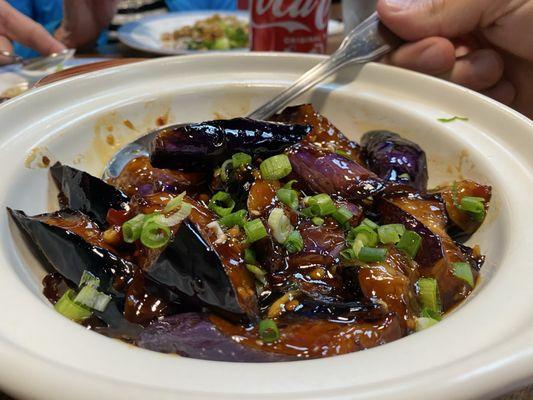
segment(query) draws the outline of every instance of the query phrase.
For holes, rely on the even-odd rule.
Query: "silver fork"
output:
[[[274,98],[249,114],[249,118],[261,120],[266,119],[282,109],[293,100],[308,90],[324,80],[346,65],[354,63],[361,64],[377,60],[392,50],[400,44],[400,40],[381,24],[375,12],[370,17],[355,28],[346,36],[338,50],[329,57],[305,73],[290,86]],[[108,163],[103,174],[104,179],[111,178],[118,176],[127,163],[133,159],[142,155],[148,155],[148,145],[161,130],[170,128],[167,126],[150,132],[118,151]],[[186,124],[173,125],[178,127]]]

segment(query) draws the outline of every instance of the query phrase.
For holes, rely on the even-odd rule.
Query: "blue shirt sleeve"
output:
[[[218,10],[233,10],[237,9],[237,0],[166,0],[166,3],[170,11],[181,11],[204,10],[209,9]]]

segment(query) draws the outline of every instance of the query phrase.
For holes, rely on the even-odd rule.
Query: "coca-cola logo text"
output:
[[[330,0],[295,0],[287,6],[287,0],[253,0],[253,13],[259,17],[267,14],[271,14],[274,20],[266,23],[258,23],[254,20],[253,28],[281,27],[286,29],[291,32],[298,30],[312,31],[307,25],[298,21],[305,19],[314,13],[314,23],[316,30],[321,31],[327,29]]]

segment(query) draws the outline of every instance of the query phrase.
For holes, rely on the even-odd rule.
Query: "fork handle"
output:
[[[393,49],[400,41],[384,28],[380,22],[377,13],[373,13],[369,18],[352,30],[344,40],[338,50],[329,57],[308,71],[286,89],[282,91],[279,95],[250,113],[248,117],[253,119],[264,120],[279,111],[293,100],[334,73],[348,63],[366,63],[378,59]]]

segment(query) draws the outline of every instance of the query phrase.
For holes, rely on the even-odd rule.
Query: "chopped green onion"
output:
[[[341,225],[342,225],[348,222],[354,215],[353,213],[349,211],[346,207],[342,206],[338,208],[337,208],[335,212],[331,214],[332,217]]]
[[[183,200],[183,199],[186,194],[185,190],[184,192],[173,198],[168,202],[163,211],[163,213],[167,214],[171,212],[175,211],[181,207]]]
[[[144,222],[146,216],[144,214],[140,214],[135,217],[129,220],[122,225],[122,230],[123,238],[126,243],[133,243],[139,239],[141,235],[142,229]]]
[[[275,322],[271,319],[260,320],[258,329],[260,337],[264,342],[269,343],[273,342],[279,339],[280,335],[279,330]]]
[[[334,204],[333,200],[331,198],[328,194],[323,193],[311,197],[308,201],[308,205],[313,211],[316,216],[324,216],[333,214],[337,209]]]
[[[411,258],[415,258],[420,248],[422,241],[421,236],[417,233],[413,231],[409,230],[405,231],[400,240],[396,245],[397,248],[407,253]]]
[[[348,261],[353,261],[357,259],[357,257],[355,252],[353,249],[349,248],[349,249],[342,250],[340,253],[341,257]]]
[[[469,284],[473,289],[474,285],[474,279],[471,267],[469,263],[465,262],[453,262],[451,264],[453,268],[453,274],[458,278],[464,281]]]
[[[276,193],[278,198],[281,202],[289,207],[294,210],[298,208],[299,201],[298,196],[298,192],[295,190],[283,187],[283,188],[278,189]]]
[[[74,302],[82,306],[98,311],[103,312],[111,300],[111,296],[105,294],[100,292],[92,286],[87,285],[82,288],[74,299]]]
[[[235,226],[243,227],[246,221],[246,218],[247,214],[246,210],[240,210],[225,216],[219,220],[220,224],[228,228],[231,228]]]
[[[317,226],[319,226],[323,225],[325,221],[324,220],[323,218],[319,217],[313,217],[312,220],[313,224]]]
[[[438,323],[439,321],[432,318],[424,317],[419,317],[417,318],[416,319],[416,326],[415,330],[418,332],[422,330],[426,329]]]
[[[260,165],[260,170],[263,178],[267,180],[275,180],[284,178],[292,172],[292,167],[290,162],[288,156],[284,154],[280,154],[269,158],[263,161]]]
[[[151,218],[146,221],[143,226],[140,238],[142,244],[146,247],[153,249],[159,248],[165,246],[170,240],[171,236],[171,232],[168,226],[161,225],[156,222]]]
[[[293,184],[297,182],[298,181],[293,179],[286,183],[283,187],[285,189],[292,189]]]
[[[246,166],[250,164],[251,164],[252,160],[251,156],[245,153],[239,152],[241,153],[237,153],[232,156],[232,162],[233,168],[237,169],[238,168],[242,166]]]
[[[357,257],[360,251],[364,246],[364,245],[363,241],[359,239],[355,239],[353,242],[351,249],[352,249],[356,257]]]
[[[440,299],[438,291],[438,287],[436,279],[432,278],[419,278],[417,282],[418,292],[420,302],[423,308],[439,313],[441,312],[441,308]]]
[[[76,294],[73,290],[69,289],[64,294],[58,301],[54,306],[57,311],[64,316],[74,321],[80,322],[92,316],[92,311],[84,306],[77,304],[74,300]]]
[[[100,284],[100,279],[90,272],[86,270],[84,270],[78,286],[80,287],[87,286],[91,286],[97,289]]]
[[[374,230],[375,230],[380,226],[371,220],[367,218],[363,219],[363,220],[360,225],[365,225],[369,227]]]
[[[383,225],[378,227],[378,233],[380,241],[385,244],[395,244],[399,242],[401,237],[405,233],[405,228],[403,224],[392,224],[388,225]]]
[[[304,248],[304,244],[303,239],[299,231],[295,230],[288,235],[287,239],[284,244],[285,247],[289,253],[296,253],[300,251]]]
[[[288,236],[294,229],[284,211],[282,208],[275,208],[270,212],[268,220],[268,224],[271,229],[273,237],[278,243],[282,244],[286,241]]]
[[[439,321],[443,320],[441,315],[440,312],[435,311],[427,308],[423,308],[421,312],[421,317],[424,317],[429,318]]]
[[[462,121],[466,121],[470,120],[466,117],[454,116],[455,117],[447,118],[438,118],[437,120],[440,122],[444,123],[448,123],[453,122],[458,120]]]
[[[251,243],[255,242],[267,236],[267,232],[265,227],[260,219],[255,219],[249,221],[244,224],[244,229],[247,236],[247,242]]]
[[[257,280],[263,284],[266,284],[266,277],[265,279],[266,274],[267,273],[257,266],[252,264],[246,264],[246,267],[250,273],[251,272],[254,275]]]
[[[220,171],[220,176],[222,181],[227,182],[229,178],[228,171],[228,169],[233,167],[233,160],[231,159],[229,159],[225,161],[224,162],[221,166]]]
[[[222,191],[218,191],[209,201],[208,208],[215,212],[219,217],[223,217],[230,214],[235,206],[235,202],[228,193]]]
[[[178,211],[175,212],[167,217],[166,215],[158,214],[152,217],[153,221],[162,226],[171,227],[175,226],[179,224],[186,218],[189,216],[192,210],[192,206],[189,203],[183,202],[182,203]]]
[[[387,249],[381,248],[366,247],[362,247],[356,257],[361,261],[366,262],[377,262],[385,260],[387,253]]]
[[[349,159],[350,157],[350,156],[346,151],[342,150],[336,150],[335,153]]]
[[[358,227],[351,229],[347,236],[347,240],[349,243],[356,239],[361,240],[366,247],[375,247],[378,243],[378,235],[373,229],[366,225],[359,225]]]
[[[457,208],[462,211],[470,213],[478,221],[482,221],[485,216],[485,208],[484,203],[485,199],[478,197],[472,197],[466,196],[461,199],[459,206]]]
[[[257,262],[255,252],[253,249],[249,248],[247,248],[246,250],[245,248],[244,259],[247,264],[256,264]]]
[[[301,210],[301,214],[305,216],[305,217],[312,218],[320,215],[318,209],[311,207],[307,207]]]

